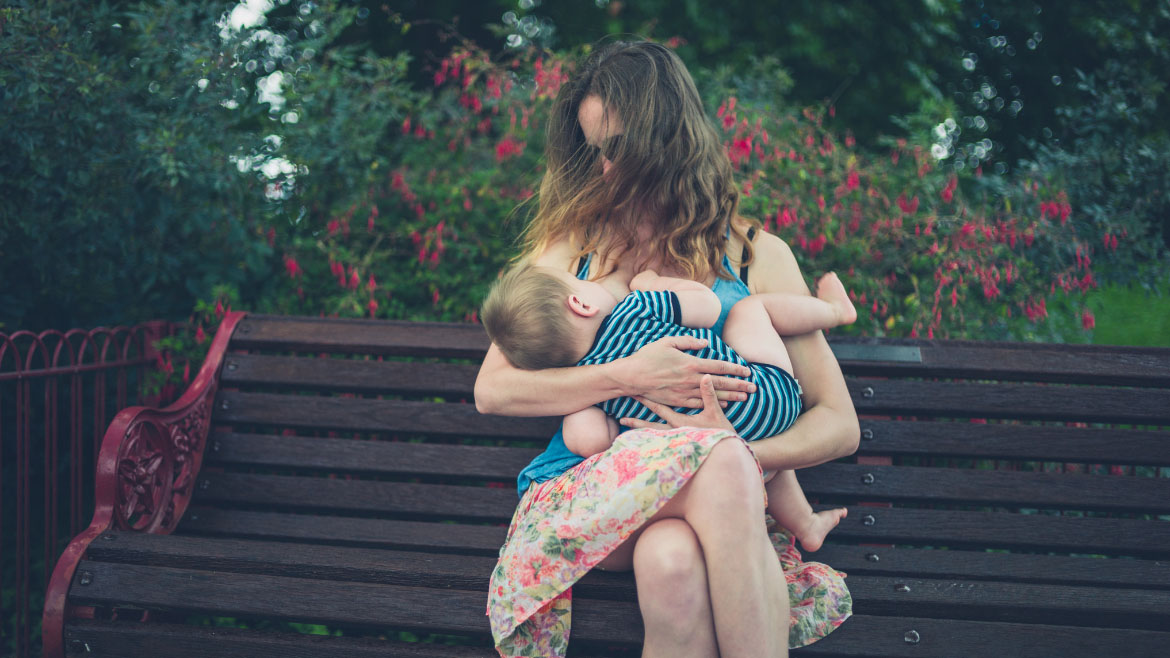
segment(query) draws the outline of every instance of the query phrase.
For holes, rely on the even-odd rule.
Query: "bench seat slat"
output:
[[[1001,382],[993,383],[922,381],[850,377],[846,379],[858,413],[1029,419],[1073,421],[1160,424],[1170,422],[1170,389],[1148,389],[1096,386],[1073,386]],[[399,393],[444,395],[470,400],[478,366],[462,364],[308,358],[240,354],[228,357],[223,376],[225,386],[281,388],[375,394]]]
[[[1005,471],[924,467],[828,463],[798,472],[798,478],[808,496],[841,497],[874,501],[914,501],[946,504],[1011,506],[1170,514],[1170,478]]]
[[[932,619],[905,617],[887,617],[856,614],[827,638],[799,650],[799,655],[827,657],[868,656],[879,658],[919,658],[926,655],[938,658],[970,658],[975,647],[985,655],[1086,657],[1116,654],[1138,656],[1158,655],[1170,642],[1170,633],[1150,631]],[[212,658],[244,656],[251,658],[494,658],[498,656],[486,641],[479,647],[436,644],[406,643],[346,636],[318,636],[249,630],[77,619],[66,626],[66,639],[89,645],[94,658],[163,655],[173,658]],[[599,658],[610,654],[601,649],[578,651],[571,649],[577,658]],[[918,644],[906,643],[904,634],[913,629],[919,636]]]
[[[1161,561],[1136,559],[1112,560],[1099,558],[992,552],[972,550],[944,550],[862,545],[827,544],[815,553],[804,553],[805,560],[823,562],[849,574],[922,577],[936,579],[947,578],[1108,587],[1170,589],[1170,572]]]
[[[419,433],[460,437],[484,437],[513,440],[547,440],[559,428],[559,418],[518,418],[479,414],[473,404],[442,404],[429,402],[298,395],[294,396],[262,393],[246,393],[226,391],[217,395],[214,422],[222,424],[247,424],[288,428],[333,430],[338,431]]]
[[[401,322],[355,319],[327,319],[249,314],[237,327],[229,347],[233,349],[292,351],[314,354],[323,352],[461,358],[482,360],[489,344],[486,334],[480,325],[425,322]]]
[[[270,507],[431,516],[453,519],[479,519],[508,521],[518,501],[513,487],[503,488],[363,480],[323,477],[306,477],[229,473],[208,473],[200,477],[198,496],[193,501],[202,504],[223,503],[256,507]]]
[[[895,345],[917,347],[922,360],[888,361],[839,359],[845,373],[859,375],[928,377],[1058,382],[1077,384],[1091,383],[1100,385],[1170,387],[1170,357],[1164,349],[1123,346],[996,342],[978,341],[848,337],[830,337],[830,344],[862,349],[867,345],[875,347],[875,353]]]
[[[911,544],[937,547],[1035,550],[1089,554],[1129,555],[1160,559],[1170,558],[1170,522],[1107,518],[1090,518],[994,512],[848,506],[849,515],[832,533],[833,540],[880,544]]]
[[[140,535],[113,531],[91,547],[88,558],[98,561],[289,576],[311,575],[317,578],[479,590],[495,565],[496,556],[456,554],[300,544],[290,551],[290,543],[201,537]],[[1144,560],[1108,560],[1096,558],[941,550],[828,545],[816,553],[805,553],[805,560],[826,563],[851,575],[995,581],[1039,584],[1170,590],[1170,572],[1159,562]],[[594,570],[574,590],[587,598],[635,600],[631,575]]]
[[[335,438],[266,435],[220,432],[212,434],[204,462],[212,466],[262,466],[372,473],[445,476],[464,475],[509,481],[542,450],[535,448],[414,443]],[[1146,465],[1167,464],[1161,453],[1170,451],[1170,443],[1159,432],[1134,430],[1113,430],[1113,450],[1105,450],[1106,444],[1100,440],[1107,430],[993,424],[881,421],[863,420],[861,426],[872,431],[872,439],[861,441],[859,454],[866,455],[1038,460],[1065,463],[1069,462],[1142,464],[1136,457],[1147,456]]]
[[[879,574],[919,574],[932,577],[1007,578],[1037,582],[1055,582],[1066,579],[1075,584],[1111,584],[1130,587],[1170,587],[1170,574],[1161,562],[1151,563],[1145,560],[1109,560],[1077,557],[882,547],[873,544],[895,542],[971,545],[1079,552],[1096,551],[1146,553],[1165,557],[1168,553],[1166,535],[1150,537],[1134,547],[1114,539],[1117,526],[1105,520],[1091,520],[1099,529],[1096,533],[1075,527],[1077,519],[1007,515],[850,507],[850,515],[831,536],[832,541],[854,540],[868,545],[829,544],[806,558],[827,563],[846,572],[861,571]],[[495,556],[505,536],[505,527],[337,517],[325,517],[200,508],[182,525],[184,532],[265,540],[275,539]],[[1026,526],[1039,531],[1030,543],[1018,540]],[[877,522],[871,528],[858,522],[866,514],[876,514]],[[946,515],[946,526],[932,532],[925,524],[940,521]],[[877,564],[866,558],[872,553],[879,557]],[[1129,527],[1142,522],[1120,521]],[[1077,573],[1065,573],[1075,565]]]
[[[124,658],[148,656],[164,656],[168,658],[359,658],[499,658],[486,640],[479,647],[432,643],[401,642],[371,638],[319,635],[246,629],[188,626],[179,624],[120,622],[98,620],[74,619],[65,626],[66,646],[75,642],[85,656],[93,658]]]
[[[225,387],[257,387],[304,390],[323,390],[374,394],[405,393],[412,395],[447,395],[471,399],[478,366],[443,362],[438,363],[282,356],[240,353],[227,356],[221,380]]]
[[[1089,464],[1170,465],[1170,444],[1164,431],[1023,424],[928,421],[905,421],[864,418],[860,420],[862,439],[859,445],[858,455],[948,457],[1059,462],[1077,462]]]
[[[1083,508],[1165,514],[1170,503],[1170,479],[1121,476],[1102,476],[861,465],[829,463],[802,472],[800,479],[808,496],[851,500],[950,503],[962,505]],[[509,519],[517,501],[514,490],[505,484],[503,488],[432,484],[423,484],[337,478],[231,473],[208,473],[200,478],[198,502],[259,506],[297,507],[391,513],[430,514],[451,518]],[[873,476],[872,484],[865,484],[867,476]],[[945,495],[928,495],[943,490]],[[1077,498],[1078,492],[1089,497]]]
[[[486,597],[484,591],[334,581],[327,578],[274,576],[101,562],[86,560],[79,568],[77,599],[82,605],[126,605],[201,613],[216,610],[217,614],[372,627],[427,628],[439,632],[486,634],[487,620],[483,613]],[[1163,590],[1133,590],[1010,583],[852,576],[849,583],[855,606],[877,614],[887,613],[946,619],[951,618],[1037,623],[1096,624],[1151,630],[1165,628],[1170,621],[1170,592]],[[574,598],[574,635],[578,637],[612,638],[627,642],[640,640],[640,623],[634,602],[606,600],[603,606],[592,599]],[[616,624],[607,628],[595,625],[601,619]],[[629,617],[619,622],[614,615],[626,612]]]
[[[486,614],[486,581],[479,591],[470,591],[322,580],[86,561],[80,562],[74,586],[74,599],[79,605],[122,606],[243,617],[261,617],[288,621],[388,629],[392,628],[488,637],[490,631]],[[641,640],[642,626],[635,602],[608,601],[603,605],[575,598],[573,614],[574,638],[614,640],[629,643]],[[88,577],[88,585],[78,585],[83,575]]]
[[[515,475],[542,451],[531,448],[430,444],[385,441],[228,433],[212,434],[205,462],[208,466],[241,465],[299,468],[365,473],[477,477],[514,481]]]
[[[190,534],[309,542],[444,552],[453,552],[496,556],[505,539],[507,528],[502,523],[495,525],[479,525],[369,518],[229,510],[202,506],[194,507],[185,517],[178,530]]]
[[[832,337],[829,343],[856,347],[901,345],[918,347],[922,362],[903,361],[841,360],[845,372],[887,375],[896,372],[911,376],[1052,381],[1170,387],[1170,359],[1162,349],[1089,345],[1059,345],[933,340]],[[293,317],[249,314],[232,337],[231,348],[288,352],[441,356],[481,360],[489,344],[481,325]]]
[[[1034,550],[1090,554],[1095,553],[1129,555],[1163,559],[1170,558],[1170,523],[1127,519],[1065,517],[988,512],[848,506],[849,516],[833,531],[832,540],[878,544],[907,544],[956,547]],[[181,531],[201,534],[393,547],[483,552],[494,556],[503,542],[507,528],[477,525],[432,523],[372,518],[310,515],[203,507],[194,508],[180,527]],[[490,520],[506,525],[506,516]],[[869,516],[873,524],[864,523]]]
[[[1003,382],[991,383],[923,381],[847,377],[846,381],[857,413],[979,418],[996,418],[1161,425],[1170,422],[1170,389],[1147,389],[1099,386],[1094,387]]]

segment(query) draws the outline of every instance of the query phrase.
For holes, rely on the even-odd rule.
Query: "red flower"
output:
[[[903,194],[898,197],[897,202],[899,207],[904,214],[914,214],[919,206],[919,200],[917,196],[915,196],[908,202]]]
[[[287,272],[290,278],[295,278],[302,275],[303,271],[296,259],[290,255],[286,255],[284,261]]]
[[[197,344],[202,344],[206,338],[206,335],[202,326],[203,325],[199,325],[196,330],[194,337]]]
[[[1095,326],[1095,317],[1091,310],[1085,309],[1082,314],[1082,325],[1085,330],[1092,330]]]
[[[854,170],[849,172],[846,181],[846,190],[852,190],[858,188],[860,181],[858,173]]]
[[[496,156],[497,162],[502,162],[511,157],[521,154],[525,148],[525,143],[516,141],[510,136],[505,136],[501,141],[497,143],[496,150]]]

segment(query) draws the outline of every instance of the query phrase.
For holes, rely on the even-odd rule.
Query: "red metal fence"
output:
[[[26,658],[40,654],[40,620],[46,583],[57,557],[71,538],[87,526],[93,510],[93,461],[107,424],[118,410],[135,403],[161,404],[168,400],[146,399],[146,378],[158,358],[153,342],[174,332],[175,325],[160,320],[134,326],[83,330],[0,333],[0,655]]]

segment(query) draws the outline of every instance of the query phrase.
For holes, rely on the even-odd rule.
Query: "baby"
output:
[[[620,300],[604,286],[551,268],[523,265],[509,270],[491,289],[480,313],[488,335],[509,361],[519,368],[534,369],[603,363],[627,356],[665,336],[688,335],[707,340],[707,348],[693,352],[697,356],[732,361],[749,367],[757,390],[744,401],[730,401],[724,412],[738,434],[748,441],[780,434],[793,423],[801,410],[800,387],[792,375],[791,362],[780,335],[795,335],[852,323],[857,314],[838,276],[830,272],[819,280],[816,297],[778,293],[751,295],[737,302],[728,314],[721,338],[709,329],[719,318],[721,303],[713,291],[699,282],[661,276],[648,269],[630,280],[630,293]],[[584,458],[608,449],[620,430],[616,419],[629,418],[658,421],[659,417],[633,398],[619,397],[564,417],[563,429],[566,448]],[[843,508],[815,513],[804,497],[773,495],[769,483],[769,512],[776,521],[794,533],[806,550],[818,550],[828,532],[846,515]],[[775,482],[794,475],[783,471]],[[677,411],[694,414],[700,410],[681,408]]]

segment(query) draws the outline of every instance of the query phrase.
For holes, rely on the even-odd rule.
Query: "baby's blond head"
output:
[[[511,363],[519,368],[533,370],[573,365],[580,359],[576,352],[577,339],[566,302],[573,291],[567,283],[545,268],[529,265],[520,265],[510,269],[492,286],[481,309],[480,316],[489,337]]]

